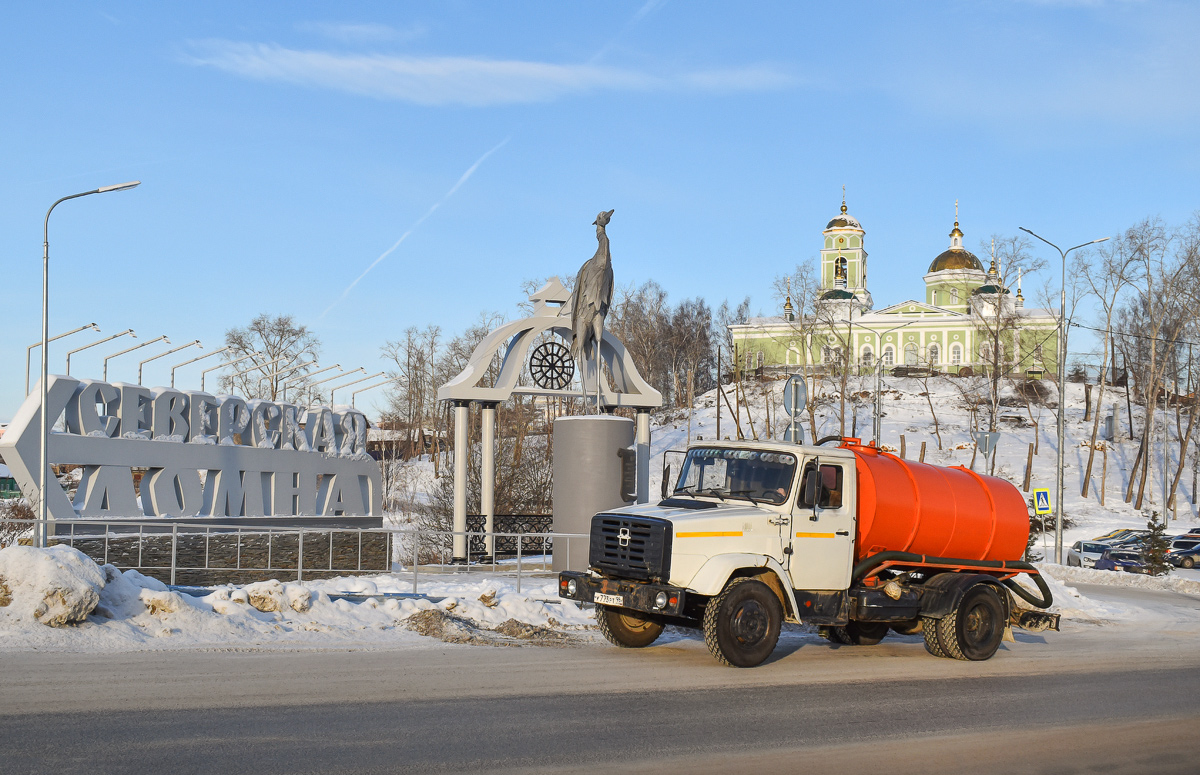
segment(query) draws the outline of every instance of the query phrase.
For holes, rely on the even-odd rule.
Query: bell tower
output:
[[[843,186],[843,200],[839,214],[829,221],[823,233],[823,247],[821,253],[821,290],[842,289],[850,292],[869,310],[873,304],[867,288],[867,255],[864,245],[864,230],[856,219],[848,214]]]

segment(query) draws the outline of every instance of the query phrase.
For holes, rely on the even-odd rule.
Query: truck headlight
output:
[[[668,603],[668,597],[666,593],[661,591],[656,595],[655,602],[655,608],[660,610],[665,608]]]
[[[576,580],[572,579],[567,582],[567,592],[569,596],[573,597],[576,595],[578,587]]]

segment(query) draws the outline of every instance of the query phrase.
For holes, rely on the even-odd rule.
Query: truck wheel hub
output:
[[[740,604],[733,613],[730,620],[730,631],[741,645],[752,645],[763,639],[767,633],[769,621],[766,610],[757,601],[749,600]]]

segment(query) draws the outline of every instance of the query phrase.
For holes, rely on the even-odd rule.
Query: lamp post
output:
[[[205,391],[205,381],[207,373],[237,364],[250,358],[263,356],[261,352],[253,352],[230,361],[227,361],[217,366],[206,369],[201,372],[201,392]]]
[[[127,330],[89,344],[68,352],[66,358],[66,375],[69,376],[71,368],[71,356],[81,351],[113,340],[122,336],[129,335],[136,339],[136,335],[133,329],[127,329]]]
[[[386,372],[382,371],[378,373],[369,375],[342,385],[331,387],[330,401],[330,405],[334,405],[334,395],[337,389],[341,389],[347,387],[372,379],[386,375]]]
[[[304,376],[309,377],[317,375],[333,369],[341,369],[340,364],[334,364],[334,365],[327,367],[308,373]],[[284,382],[281,386],[280,393],[280,400],[286,402],[286,392],[288,388],[288,383]]]
[[[279,376],[289,374],[300,369],[319,364],[316,359],[308,362],[296,364],[281,370],[274,371],[265,378],[269,379],[273,386],[278,385]]]
[[[170,340],[165,334],[160,337],[110,355],[105,358],[103,362],[103,381],[107,382],[107,373],[108,361],[114,358],[161,341],[170,344]]]
[[[329,377],[308,383],[309,388],[335,380],[340,379],[359,372],[365,373],[365,367],[360,367]]]
[[[91,323],[50,338],[45,341],[52,342],[83,331],[91,329],[100,334],[100,329],[97,323]],[[27,348],[26,379],[25,396],[29,395],[30,391],[30,373],[31,355],[32,349],[42,346],[42,340],[34,343]]]
[[[170,387],[174,388],[175,384],[175,371],[179,368],[222,353],[227,351],[231,348],[228,346],[220,349],[175,365],[171,367]]]
[[[158,354],[139,362],[138,375],[138,384],[141,385],[143,378],[143,368],[145,364],[174,353],[193,346],[198,346],[202,348],[201,342],[198,339],[188,343],[171,349]]]
[[[1060,305],[1058,354],[1057,363],[1059,375],[1058,386],[1057,443],[1055,522],[1055,564],[1062,564],[1063,538],[1062,534],[1063,522],[1065,415],[1066,408],[1065,387],[1065,378],[1067,347],[1067,335],[1065,321],[1066,294],[1065,289],[1066,255],[1076,249],[1106,241],[1107,237],[1090,241],[1070,248],[1065,251],[1039,235],[1024,227],[1018,227],[1022,230],[1059,251],[1061,258],[1061,275],[1062,281]]]
[[[47,211],[44,222],[43,263],[41,380],[40,414],[41,418],[41,440],[39,482],[39,525],[35,531],[36,543],[38,547],[44,546],[47,532],[46,476],[48,465],[48,445],[50,421],[47,415],[48,393],[48,315],[49,277],[48,224],[51,213],[60,204],[65,201],[89,195],[130,189],[139,185],[140,180],[104,187],[63,197],[54,202]]]
[[[392,379],[388,379],[360,389],[352,392],[352,397],[351,406],[355,407],[356,396],[360,393],[368,391],[391,383]]]

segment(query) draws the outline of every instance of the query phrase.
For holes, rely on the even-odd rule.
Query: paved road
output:
[[[836,771],[983,773],[1105,772],[1152,773],[1195,772],[1200,717],[1200,663],[1194,619],[1200,600],[1161,593],[1098,590],[1115,601],[1145,601],[1161,618],[1152,633],[1137,627],[1072,626],[1065,633],[1023,637],[987,663],[965,663],[928,657],[916,638],[898,638],[870,648],[835,648],[807,636],[789,636],[770,663],[751,671],[717,667],[696,638],[679,637],[647,650],[439,647],[398,652],[185,652],[107,656],[27,653],[4,655],[0,677],[0,771],[7,772],[253,772],[257,774],[307,772],[504,771],[585,772]]]

